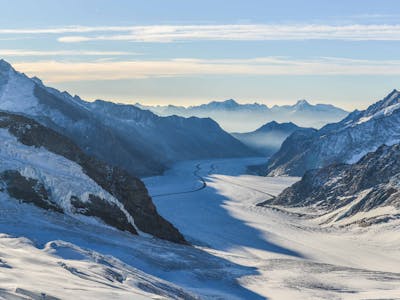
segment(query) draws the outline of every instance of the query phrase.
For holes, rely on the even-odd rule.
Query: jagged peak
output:
[[[301,106],[311,106],[311,105],[308,101],[304,99],[301,99],[297,101],[295,105],[296,107]]]
[[[400,97],[400,93],[397,89],[393,89],[392,92],[389,93],[385,99],[389,100],[393,100],[391,101],[395,100],[395,99]],[[397,100],[396,102],[398,102]]]
[[[364,115],[368,115],[366,116],[372,115],[387,108],[400,103],[400,93],[397,89],[393,89],[386,97],[368,107],[366,111],[364,111]]]

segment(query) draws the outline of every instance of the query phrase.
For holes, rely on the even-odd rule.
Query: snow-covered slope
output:
[[[158,215],[157,211],[151,200],[143,183],[122,170],[112,167],[84,154],[78,147],[65,137],[25,117],[8,113],[0,112],[0,193],[4,193],[18,201],[33,204],[41,208],[65,214],[92,222],[99,220],[108,225],[135,234],[142,232],[178,243],[185,243],[183,236],[168,222]]]
[[[59,240],[50,241],[43,245],[43,248],[38,248],[31,240],[21,237],[17,238],[4,234],[0,234],[0,299],[15,299],[19,300],[38,299],[58,300],[63,299],[133,299],[137,300],[154,299],[198,299],[194,294],[186,292],[181,288],[171,283],[145,273],[112,257]]]
[[[96,156],[102,160],[125,169],[134,175],[142,176],[162,173],[172,162],[188,159],[195,159],[219,157],[234,157],[249,156],[254,154],[250,149],[225,132],[211,119],[172,117],[165,118],[129,105],[119,105],[102,101],[91,103],[84,101],[77,96],[73,97],[66,92],[61,92],[45,86],[36,78],[30,78],[16,71],[5,60],[0,60],[0,109],[12,112],[22,113],[69,137],[83,149],[87,154]]]
[[[269,156],[278,151],[282,144],[285,139],[291,134],[295,131],[302,129],[293,123],[279,123],[272,121],[262,126],[256,130],[252,132],[244,133],[233,133],[231,134],[246,145],[254,149],[260,153],[264,155]]]
[[[400,142],[400,93],[396,90],[394,90],[382,100],[372,105],[367,109],[363,111],[355,111],[339,122],[326,125],[318,131],[310,130],[303,132],[300,137],[296,132],[287,138],[280,149],[271,159],[268,166],[268,173],[271,175],[281,175],[283,174],[301,176],[306,170],[323,167],[333,163],[354,163],[367,153],[375,150],[383,144],[390,145]]]
[[[317,209],[314,217],[321,215],[320,222],[329,223],[348,224],[355,223],[365,226],[382,222],[387,222],[400,218],[400,143],[392,146],[383,145],[376,151],[368,154],[355,164],[338,164],[306,172],[301,181],[288,188],[277,197],[264,203],[264,205],[279,205],[293,207],[307,207]]]
[[[319,128],[328,123],[332,122],[336,122],[344,118],[349,113],[341,109],[331,105],[321,104],[312,105],[305,100],[299,100],[295,105],[272,106],[271,108],[263,104],[253,103],[255,104],[238,104],[235,100],[232,99],[220,102],[215,101],[197,106],[184,107],[171,105],[165,106],[146,106],[139,104],[135,104],[141,108],[150,110],[161,116],[177,115],[187,117],[193,116],[202,117],[210,117],[218,122],[223,128],[229,132],[246,132],[253,131],[264,124],[272,121],[283,122],[293,122],[304,127],[312,127]]]

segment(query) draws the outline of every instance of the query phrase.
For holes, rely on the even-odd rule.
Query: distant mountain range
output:
[[[312,208],[313,216],[318,217],[319,223],[344,225],[357,224],[361,226],[367,226],[373,224],[386,222],[400,218],[400,144],[391,146],[381,145],[376,151],[366,155],[354,164],[335,164],[319,169],[307,171],[301,180],[285,190],[277,197],[260,205],[279,205],[287,207]],[[373,110],[377,113],[381,110]],[[376,116],[374,113],[368,116]]]
[[[252,132],[244,133],[233,133],[231,134],[246,145],[252,148],[262,154],[262,155],[269,156],[273,154],[278,151],[282,144],[285,139],[294,132],[303,128],[298,126],[291,122],[287,123],[279,123],[272,121],[262,126],[256,130]]]
[[[270,175],[287,175],[302,176],[307,170],[319,168],[336,163],[355,163],[362,157],[369,152],[374,151],[383,144],[392,145],[400,142],[400,93],[396,90],[394,90],[382,100],[372,105],[363,111],[354,111],[341,121],[337,123],[329,124],[319,130],[307,129],[295,132],[284,141],[280,149],[269,161],[267,172]]]
[[[246,132],[253,131],[268,122],[274,121],[281,122],[293,122],[301,126],[319,128],[328,123],[339,121],[347,116],[348,112],[332,105],[322,104],[313,105],[305,100],[301,100],[293,105],[274,106],[270,107],[266,105],[257,103],[251,104],[238,104],[235,100],[232,99],[220,102],[215,101],[197,106],[184,107],[171,105],[165,106],[147,106],[137,103],[136,106],[142,109],[147,109],[161,116],[177,115],[187,117],[195,116],[198,117],[209,117],[215,120],[228,132]]]
[[[135,176],[145,176],[162,173],[170,164],[182,160],[232,157],[251,156],[256,155],[253,151],[221,129],[219,125],[209,118],[161,117],[132,105],[123,105],[99,100],[92,103],[84,101],[79,97],[47,87],[37,78],[30,78],[23,74],[16,71],[5,60],[0,60],[0,110],[21,114],[34,119],[42,124],[59,132],[69,137],[88,155],[93,155],[109,164],[123,168]]]

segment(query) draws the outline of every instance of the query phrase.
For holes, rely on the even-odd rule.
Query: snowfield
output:
[[[0,192],[0,299],[209,299],[400,299],[400,224],[394,222],[368,227],[321,227],[316,219],[300,218],[298,213],[263,207],[255,205],[272,197],[300,178],[278,177],[269,178],[245,175],[246,166],[266,162],[262,159],[250,158],[182,162],[176,165],[163,176],[144,178],[161,215],[176,225],[194,247],[179,245],[145,236],[135,236],[104,225],[42,210],[31,205],[21,203]]]

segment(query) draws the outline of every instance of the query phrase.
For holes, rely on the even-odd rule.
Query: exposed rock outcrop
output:
[[[62,212],[62,210],[56,203],[52,202],[45,187],[42,183],[35,179],[23,177],[18,171],[12,170],[6,170],[0,174],[0,181],[2,181],[4,188],[11,197],[15,198],[27,203],[32,203],[41,208],[58,212]]]

